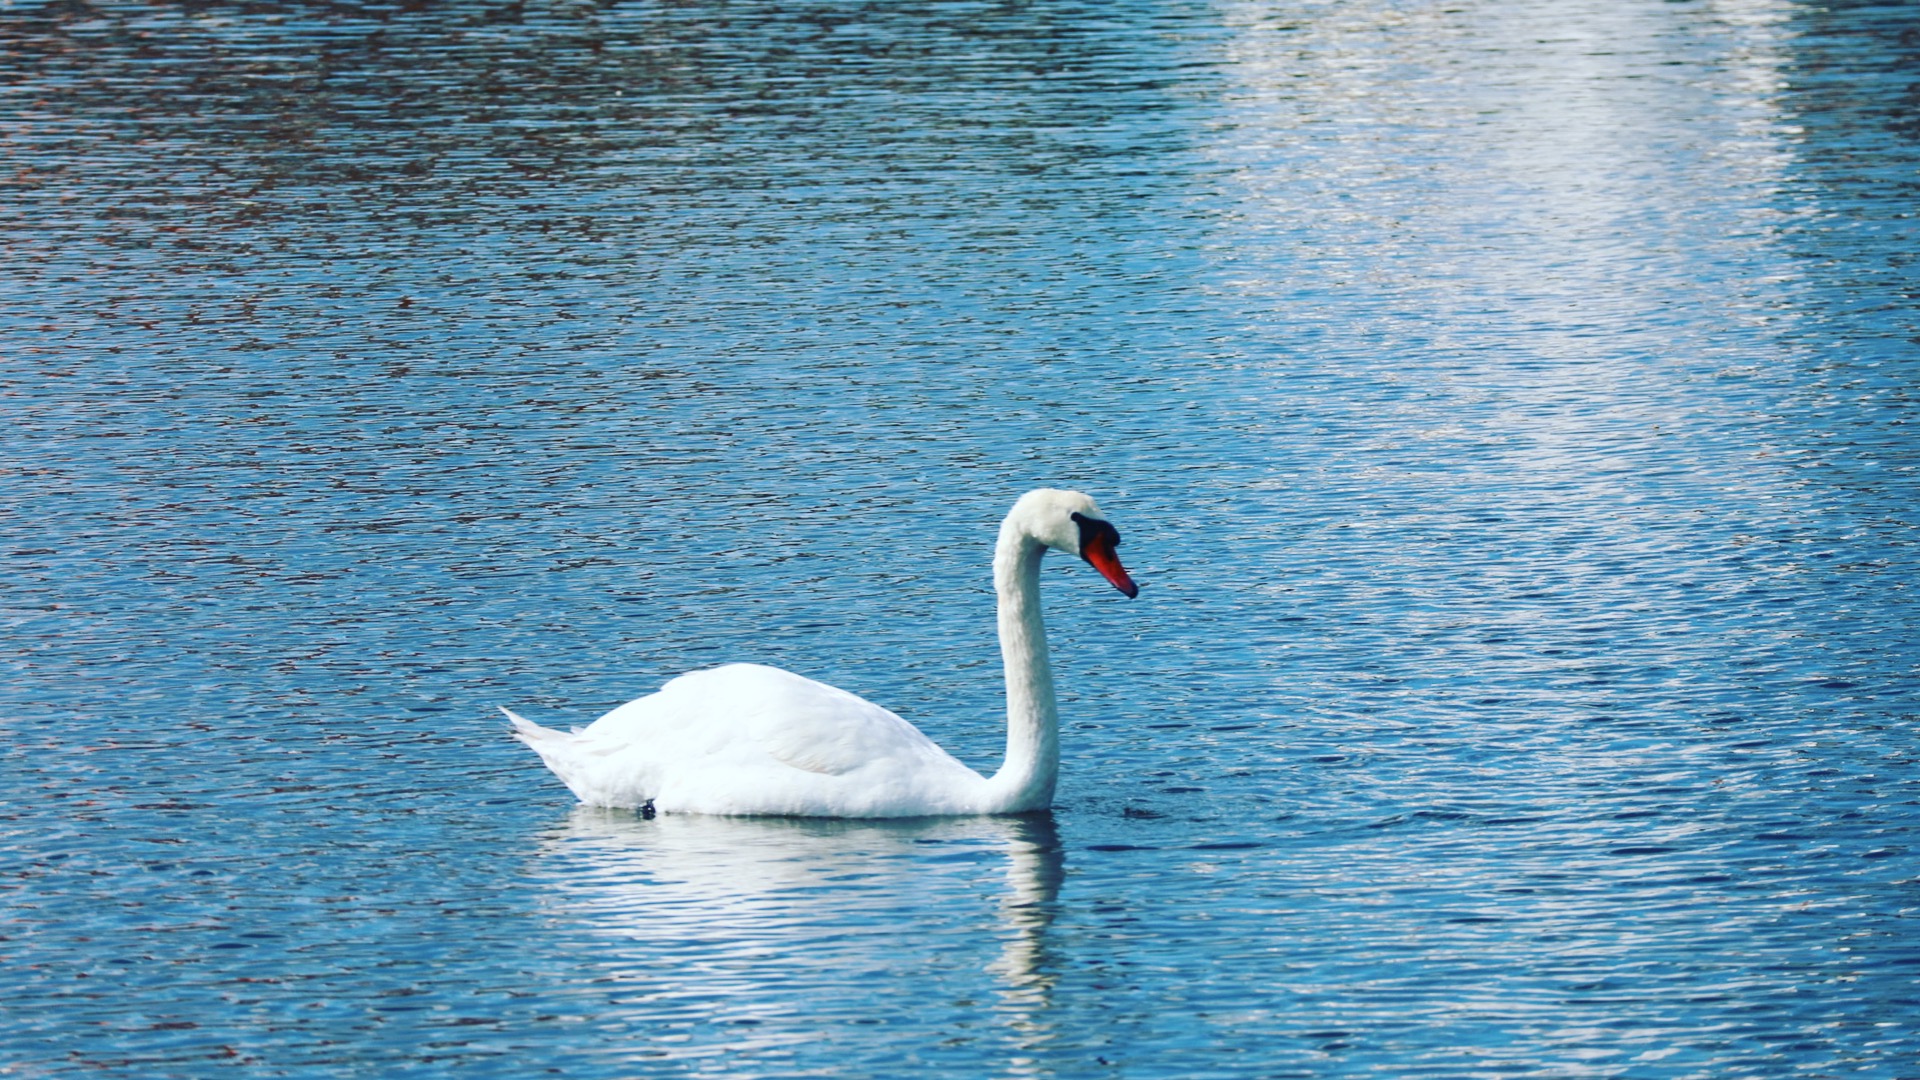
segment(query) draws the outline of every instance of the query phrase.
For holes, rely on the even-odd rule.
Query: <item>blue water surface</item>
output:
[[[0,657],[0,1075],[28,1077],[1912,1077],[1920,1074],[1920,613],[1914,384],[1920,375],[1920,18],[1910,4],[1762,0],[973,2],[18,1],[0,8]],[[996,522],[1022,490],[1083,487],[1114,517],[1143,595],[1129,603],[1069,559],[1044,574],[1065,731],[1057,808],[1036,818],[861,823],[656,817],[578,808],[494,711],[577,725],[687,669],[734,659],[776,663],[886,703],[978,768],[992,769],[1005,738],[988,564]]]

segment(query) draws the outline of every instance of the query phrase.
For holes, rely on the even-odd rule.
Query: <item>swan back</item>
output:
[[[840,689],[780,669],[754,664],[731,664],[681,675],[653,693],[612,710],[584,729],[567,735],[517,720],[517,735],[536,750],[582,801],[597,805],[715,814],[895,817],[982,812],[985,780],[893,712]]]

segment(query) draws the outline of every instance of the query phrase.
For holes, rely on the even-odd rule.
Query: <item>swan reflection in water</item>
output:
[[[556,932],[578,931],[597,971],[590,984],[606,998],[581,1020],[608,1022],[608,1012],[639,1010],[655,1057],[745,1052],[779,1057],[821,1040],[823,1025],[872,1022],[876,995],[912,994],[932,1039],[995,1043],[1008,1072],[1023,1073],[1054,1035],[1048,1016],[1056,967],[1047,960],[1048,933],[1065,868],[1051,813],[1003,817],[873,821],[664,815],[649,820],[629,812],[582,805],[546,837],[536,869]],[[982,1005],[988,1001],[997,1023],[983,1023]]]

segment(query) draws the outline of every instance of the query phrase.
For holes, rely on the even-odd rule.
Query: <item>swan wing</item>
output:
[[[747,738],[774,760],[793,768],[825,776],[845,776],[887,760],[917,760],[931,753],[945,759],[947,755],[919,730],[893,712],[847,691],[775,668],[735,664],[746,671],[721,670],[729,674],[730,692],[741,692],[736,704],[747,727]]]
[[[679,676],[652,695],[624,704],[568,738],[564,771],[541,743],[530,740],[582,800],[603,805],[638,806],[652,800],[662,809],[723,813],[831,813],[860,816],[936,811],[970,795],[982,779],[893,712],[840,689],[780,669],[752,664],[732,664]]]

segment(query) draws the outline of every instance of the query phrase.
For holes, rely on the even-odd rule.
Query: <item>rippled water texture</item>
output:
[[[1911,5],[1722,0],[985,3],[14,2],[0,8],[0,596],[3,600],[0,1076],[1913,1077],[1920,1057],[1915,408],[1920,19]],[[1044,575],[1066,726],[1058,808],[1040,819],[848,824],[660,817],[583,810],[505,731],[496,704],[563,726],[721,659],[775,662],[895,707],[968,762],[991,768],[1003,741],[987,554],[1010,499],[1039,483],[1084,487],[1114,516],[1144,594],[1129,602],[1065,559]]]

